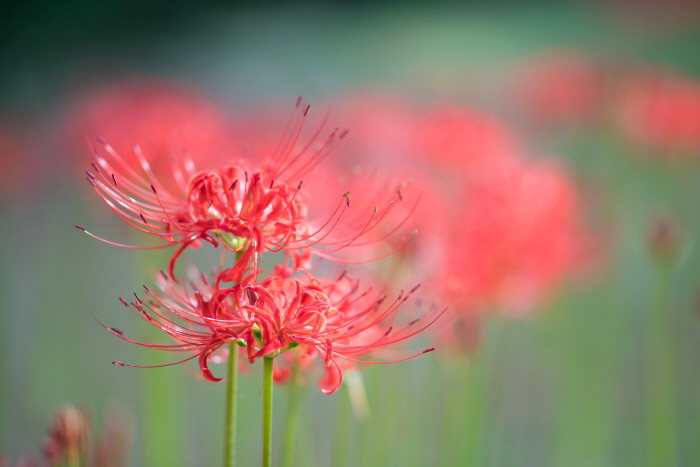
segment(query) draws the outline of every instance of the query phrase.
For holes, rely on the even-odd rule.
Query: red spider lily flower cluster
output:
[[[95,172],[87,171],[88,180],[108,206],[123,220],[142,232],[157,236],[166,243],[156,247],[138,247],[118,245],[131,248],[161,248],[173,244],[180,245],[170,262],[169,271],[173,279],[176,260],[187,247],[198,247],[204,241],[242,255],[235,265],[222,279],[233,282],[245,272],[249,264],[257,268],[257,256],[263,251],[287,251],[295,264],[300,264],[306,250],[320,257],[332,257],[333,253],[349,247],[358,247],[377,242],[363,240],[377,228],[393,208],[401,193],[391,193],[395,199],[365,209],[359,215],[343,216],[350,205],[350,192],[337,193],[339,200],[331,212],[321,219],[308,219],[307,196],[302,190],[302,178],[348,133],[335,130],[325,142],[314,148],[312,142],[302,149],[295,147],[309,107],[300,112],[300,103],[278,150],[260,167],[254,168],[244,159],[234,160],[215,170],[197,172],[191,159],[183,159],[182,167],[174,166],[174,178],[180,182],[180,194],[174,194],[161,184],[138,146],[133,149],[139,161],[141,172],[128,164],[104,139],[100,139],[101,148],[92,148],[97,162],[92,164]]]
[[[110,332],[127,341],[155,349],[192,354],[180,361],[165,366],[198,359],[201,374],[209,381],[220,381],[209,368],[210,359],[220,360],[227,357],[225,350],[220,348],[227,342],[236,342],[245,347],[249,363],[263,357],[272,358],[297,347],[297,358],[309,360],[316,354],[327,368],[326,375],[321,381],[322,391],[327,394],[335,392],[342,383],[342,369],[348,366],[345,362],[360,363],[378,363],[359,359],[355,356],[370,356],[380,349],[411,337],[429,326],[436,318],[421,326],[416,326],[420,319],[411,320],[401,328],[394,325],[396,311],[415,291],[418,286],[407,293],[401,292],[393,302],[387,304],[386,295],[373,294],[371,289],[361,290],[357,281],[344,274],[334,281],[325,282],[311,276],[290,280],[276,276],[270,276],[260,283],[246,283],[227,288],[215,288],[205,275],[187,285],[178,285],[161,272],[160,279],[162,297],[146,288],[147,300],[136,295],[136,300],[131,302],[121,299],[123,304],[145,320],[161,329],[179,343],[171,346],[138,342],[127,337],[117,329],[107,328]],[[119,366],[141,367],[120,362],[113,362]],[[428,349],[417,355],[433,350]]]
[[[320,384],[325,394],[335,392],[342,382],[343,362],[374,363],[375,351],[409,338],[427,326],[415,326],[416,319],[402,327],[394,325],[396,311],[413,293],[417,287],[388,304],[383,296],[372,296],[371,289],[360,292],[358,283],[345,274],[335,281],[318,280],[306,272],[314,256],[352,263],[368,261],[359,255],[340,257],[337,253],[350,249],[369,250],[376,260],[402,247],[410,238],[396,243],[386,242],[410,216],[416,203],[392,216],[403,199],[404,186],[383,190],[365,189],[360,198],[364,202],[372,192],[383,195],[351,211],[350,192],[337,190],[336,201],[318,219],[309,216],[311,195],[302,188],[302,181],[348,132],[333,130],[328,138],[320,142],[316,133],[307,144],[298,143],[308,111],[299,101],[278,146],[259,166],[244,158],[235,158],[216,169],[197,171],[188,157],[173,162],[172,169],[177,191],[162,184],[139,145],[132,149],[138,165],[128,163],[103,137],[93,149],[95,162],[87,173],[90,184],[110,209],[129,225],[162,241],[161,245],[136,247],[99,239],[111,244],[131,248],[161,248],[176,245],[167,272],[159,273],[160,295],[146,288],[146,298],[135,294],[135,301],[121,300],[123,304],[149,323],[156,326],[175,340],[174,344],[155,344],[134,341],[115,328],[105,328],[124,340],[159,350],[187,353],[187,357],[171,364],[197,359],[204,379],[218,382],[208,363],[234,357],[222,345],[234,342],[245,348],[250,364],[260,358],[273,358],[292,349],[306,358],[316,355],[328,371]],[[176,262],[184,251],[200,247],[204,243],[222,247],[236,256],[232,267],[222,269],[209,279],[205,274],[179,284],[175,271]],[[264,252],[285,252],[285,257],[268,278],[260,279],[259,258]],[[387,244],[385,251],[377,251],[374,246]],[[299,271],[306,273],[298,278],[292,277]],[[113,362],[121,366],[142,366]],[[383,225],[397,220],[391,227]]]

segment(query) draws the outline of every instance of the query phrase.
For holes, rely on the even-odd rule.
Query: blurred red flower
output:
[[[133,168],[140,167],[140,160],[132,149],[136,144],[147,158],[152,169],[161,176],[161,181],[171,188],[174,182],[167,177],[172,173],[170,167],[173,160],[185,157],[199,165],[214,166],[240,153],[241,142],[225,114],[197,89],[189,85],[156,79],[133,79],[113,84],[79,96],[63,121],[62,143],[70,152],[85,153],[85,140],[99,138],[107,140],[128,166]]]
[[[602,68],[586,55],[571,51],[550,51],[530,58],[515,71],[515,79],[514,90],[516,99],[522,106],[528,117],[541,124],[580,124],[599,116],[604,103],[604,93],[605,77]]]
[[[656,71],[633,75],[624,81],[620,89],[618,106],[618,120],[626,134],[631,140],[651,150],[653,154],[662,157],[689,156],[696,159],[700,154],[700,82],[663,71]]]

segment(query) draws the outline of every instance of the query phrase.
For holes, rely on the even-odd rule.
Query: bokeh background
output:
[[[487,115],[517,136],[519,150],[530,160],[557,164],[576,190],[576,216],[587,233],[585,254],[576,265],[561,272],[524,311],[518,307],[490,313],[480,323],[479,339],[465,330],[466,350],[442,351],[439,331],[421,338],[439,351],[402,364],[370,366],[360,373],[363,382],[348,385],[333,396],[323,396],[311,382],[305,390],[295,465],[414,465],[553,466],[700,465],[700,10],[694,2],[475,2],[463,6],[386,3],[245,4],[171,2],[15,2],[0,15],[0,219],[4,228],[0,248],[0,452],[15,460],[24,452],[39,452],[49,418],[61,404],[90,406],[98,432],[101,420],[116,412],[133,428],[128,465],[201,466],[220,463],[223,425],[223,384],[208,384],[194,378],[183,366],[145,370],[112,366],[115,359],[139,364],[164,364],[169,359],[129,345],[103,330],[93,317],[135,336],[153,337],[116,300],[152,283],[151,274],[168,259],[162,252],[124,250],[91,239],[73,227],[81,224],[111,240],[141,243],[97,198],[84,179],[93,127],[146,139],[139,123],[145,110],[115,110],[114,116],[103,108],[144,108],[155,93],[180,96],[166,112],[192,117],[243,146],[258,124],[283,127],[299,94],[312,105],[318,120],[330,107],[333,123],[351,129],[340,158],[362,151],[361,161],[405,174],[409,166],[375,140],[410,146],[418,116],[442,105]],[[239,465],[255,465],[259,461],[261,407],[259,369],[242,377],[239,420]],[[286,388],[281,386],[275,396],[275,453],[279,453],[285,420]],[[347,386],[365,388],[369,413],[362,418],[355,412]],[[424,291],[426,299],[452,308],[466,306],[435,288]],[[427,164],[419,165],[413,178],[436,176]],[[442,245],[445,251],[460,251],[462,236]],[[210,149],[208,141],[177,143]],[[421,270],[402,272],[402,281]]]

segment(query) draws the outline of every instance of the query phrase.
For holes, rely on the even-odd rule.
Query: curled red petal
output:
[[[343,375],[339,366],[335,360],[331,358],[330,363],[326,365],[326,372],[323,378],[318,383],[323,394],[328,395],[333,394],[341,386],[343,379]]]
[[[211,371],[208,366],[208,359],[210,355],[214,352],[220,347],[221,343],[217,343],[206,348],[199,356],[199,364],[202,375],[208,380],[214,382],[219,382],[224,378],[219,378],[215,377]]]

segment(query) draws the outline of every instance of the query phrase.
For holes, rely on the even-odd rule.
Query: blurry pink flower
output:
[[[633,76],[623,82],[620,94],[618,116],[619,122],[629,138],[646,147],[656,154],[663,157],[684,156],[698,157],[700,153],[700,82],[660,71]]]
[[[587,57],[572,51],[553,51],[533,57],[523,64],[521,70],[515,72],[516,78],[515,91],[517,100],[521,102],[529,117],[533,118],[539,123],[551,124],[572,123],[581,123],[596,117],[603,106],[603,98],[604,76],[600,67]]]
[[[93,433],[92,420],[89,411],[77,409],[71,406],[62,406],[51,418],[47,436],[43,439],[42,446],[44,462],[39,462],[27,454],[20,456],[14,467],[36,467],[43,466],[54,467],[71,465],[89,467],[124,467],[128,456],[130,425],[123,416],[115,412],[108,412],[104,419],[102,430],[97,442],[93,444]],[[10,467],[9,461],[4,457],[0,455],[0,467]]]
[[[445,103],[434,105],[417,120],[412,137],[416,158],[431,165],[438,164],[446,173],[458,169],[462,171],[459,175],[471,177],[478,174],[502,158],[509,158],[520,151],[521,142],[502,120],[493,115],[463,106]]]
[[[173,181],[162,177],[170,175],[172,160],[186,157],[198,164],[215,165],[229,159],[241,145],[235,135],[235,128],[231,128],[225,115],[195,88],[184,84],[155,79],[135,79],[116,83],[81,96],[64,119],[61,137],[68,150],[81,153],[85,153],[85,139],[103,138],[108,141],[127,166],[134,168],[140,167],[140,161],[132,148],[137,144],[155,172],[161,175],[162,182],[171,188]]]
[[[460,239],[449,256],[444,283],[448,289],[446,293],[459,301],[465,300],[479,308],[486,306],[495,307],[512,314],[527,312],[541,303],[554,286],[580,265],[589,246],[582,228],[580,200],[573,184],[566,173],[553,163],[517,161],[502,171],[471,185],[449,236]]]

